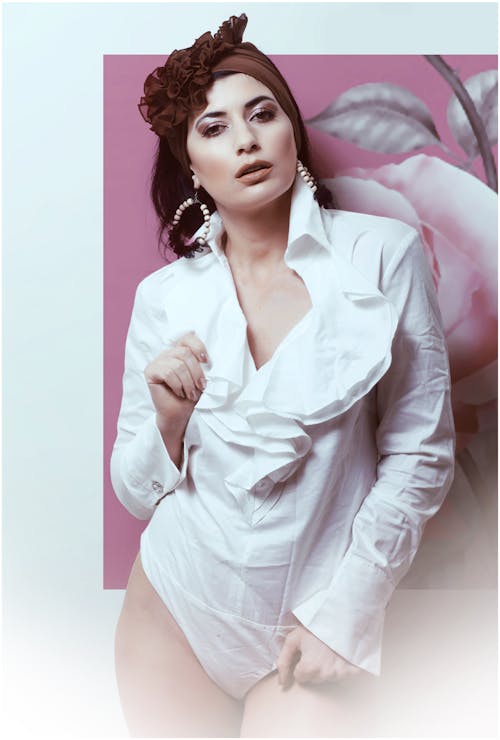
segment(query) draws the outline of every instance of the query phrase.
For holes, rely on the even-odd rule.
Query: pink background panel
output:
[[[143,277],[165,264],[157,249],[155,216],[149,200],[149,178],[157,139],[139,114],[137,106],[146,76],[156,67],[164,63],[166,57],[146,55],[104,55],[104,420],[104,588],[124,588],[146,522],[137,520],[126,511],[113,494],[109,474],[109,462],[116,431],[116,423],[121,399],[124,345],[136,286]],[[390,82],[406,87],[422,100],[431,111],[440,137],[451,151],[464,158],[447,125],[446,110],[451,94],[449,86],[421,55],[338,56],[334,55],[303,56],[269,55],[287,79],[305,119],[318,114],[336,97],[353,86],[369,82]],[[337,172],[351,166],[376,167],[388,162],[399,163],[410,154],[384,155],[363,150],[349,143],[308,127],[318,177],[334,177]],[[445,56],[445,61],[457,71],[462,81],[481,71],[498,68],[495,56]],[[443,157],[440,148],[426,147],[425,153]],[[480,160],[475,163],[482,175]]]

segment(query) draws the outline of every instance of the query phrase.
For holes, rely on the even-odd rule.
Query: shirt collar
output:
[[[330,244],[324,225],[321,212],[321,208],[314,198],[311,188],[306,184],[301,176],[297,173],[293,186],[289,224],[287,247],[285,253],[285,258],[306,239],[308,249],[312,244],[329,250]],[[211,250],[217,258],[224,266],[228,266],[228,261],[222,246],[222,236],[224,232],[224,226],[220,215],[216,210],[211,216],[209,233],[206,238],[207,248],[197,254],[201,256]],[[203,225],[195,234],[193,238],[202,235]]]

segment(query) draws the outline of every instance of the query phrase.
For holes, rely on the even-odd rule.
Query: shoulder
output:
[[[418,239],[418,231],[408,224],[396,218],[336,209],[322,209],[325,228],[331,240],[336,242],[338,248],[346,250],[361,241],[371,244],[374,249],[377,244],[396,251],[403,245],[410,242],[414,239]]]
[[[133,310],[135,318],[151,325],[181,331],[188,324],[196,325],[196,317],[203,314],[206,307],[212,307],[217,304],[224,289],[224,280],[216,266],[217,258],[211,251],[192,257],[181,257],[144,277],[137,286]]]
[[[158,305],[167,293],[178,290],[188,289],[191,285],[196,284],[198,279],[214,262],[210,258],[212,253],[204,253],[193,258],[180,257],[149,274],[141,280],[137,287],[136,295],[141,301],[150,305]]]
[[[337,209],[322,209],[325,228],[332,249],[339,252],[361,271],[369,276],[383,275],[393,261],[398,260],[406,253],[410,253],[414,250],[421,251],[420,239],[418,231],[407,223],[395,218],[355,212]]]

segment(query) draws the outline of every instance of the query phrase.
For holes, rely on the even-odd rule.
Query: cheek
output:
[[[199,151],[194,146],[192,149],[191,163],[193,167],[200,176],[208,176],[212,179],[222,173],[227,165],[227,157],[222,156],[220,152],[218,152],[216,147],[203,147],[203,151]]]
[[[286,160],[291,159],[296,159],[296,147],[294,134],[291,126],[287,126],[276,130],[274,138],[274,143],[275,149],[278,155]]]
[[[223,175],[227,172],[228,166],[226,157],[217,152],[213,152],[211,155],[207,155],[203,163],[204,172],[211,177],[216,179],[219,175]]]

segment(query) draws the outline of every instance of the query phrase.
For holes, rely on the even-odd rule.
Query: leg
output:
[[[376,728],[375,715],[375,686],[378,679],[365,673],[350,677],[334,684],[313,685],[299,684],[296,680],[289,689],[283,691],[278,682],[277,672],[274,671],[256,684],[246,695],[243,719],[240,737],[372,737]]]
[[[138,555],[132,569],[121,614],[117,626],[115,644],[115,658],[118,687],[127,725],[132,736],[151,737],[237,737],[241,720],[241,705],[217,686],[208,676],[196,658],[183,633],[146,577]]]

